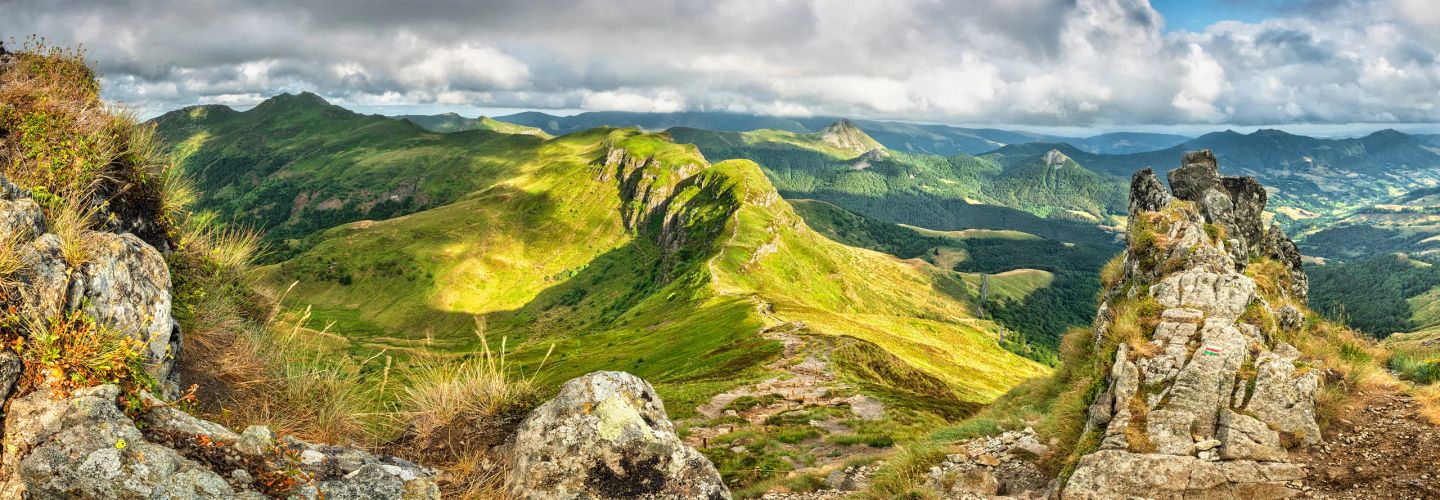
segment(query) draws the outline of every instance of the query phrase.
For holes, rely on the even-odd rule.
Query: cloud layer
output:
[[[0,0],[0,34],[17,37],[34,33],[64,44],[84,43],[104,76],[105,95],[149,114],[197,103],[249,105],[281,91],[312,90],[338,103],[359,106],[406,105],[648,111],[715,110],[795,115],[822,114],[960,122],[1073,126],[1128,125],[1395,122],[1440,122],[1440,11],[1428,0],[1322,0],[1287,4],[1275,17],[1256,23],[1221,22],[1199,33],[1165,30],[1165,19],[1144,0],[895,0],[867,2],[756,0],[409,1]]]

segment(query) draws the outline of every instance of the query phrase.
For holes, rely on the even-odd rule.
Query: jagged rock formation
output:
[[[509,477],[510,491],[515,497],[536,499],[627,498],[722,499],[731,496],[714,466],[702,455],[679,440],[658,396],[648,383],[630,374],[621,372],[596,372],[568,381],[555,398],[534,410],[519,427],[512,445]]]
[[[613,179],[617,186],[622,203],[621,212],[623,225],[632,232],[638,232],[660,206],[664,204],[676,189],[678,183],[701,170],[699,165],[689,164],[674,169],[666,167],[654,157],[634,154],[622,147],[608,145],[602,160],[595,164],[598,171],[597,180],[606,181]]]
[[[1289,446],[1319,442],[1313,398],[1321,383],[1319,371],[1302,367],[1300,353],[1282,339],[1300,326],[1307,285],[1294,244],[1277,228],[1265,229],[1262,218],[1267,193],[1253,178],[1221,177],[1209,150],[1186,154],[1181,167],[1169,173],[1172,196],[1148,168],[1132,177],[1129,248],[1123,258],[1123,278],[1108,291],[1096,321],[1096,349],[1116,346],[1105,389],[1091,408],[1086,434],[1098,437],[1098,450],[1081,458],[1063,493],[1066,498],[1152,497],[1156,498],[1287,497],[1300,493],[1286,484],[1305,475],[1301,466],[1285,462]],[[1267,258],[1279,262],[1253,271],[1269,275],[1251,277],[1246,270]],[[1140,331],[1140,338],[1120,338],[1122,331]]]
[[[406,462],[345,447],[316,445],[289,438],[278,439],[264,427],[254,427],[241,434],[193,417],[144,392],[125,394],[112,383],[72,389],[76,380],[60,380],[43,365],[26,366],[8,346],[0,352],[0,396],[5,400],[3,457],[0,461],[0,494],[7,498],[260,498],[277,495],[304,498],[439,498],[433,472]],[[180,330],[171,313],[170,273],[161,252],[130,233],[81,231],[78,241],[64,242],[48,228],[42,209],[23,190],[0,177],[0,238],[18,258],[14,275],[21,291],[15,305],[26,320],[23,332],[33,335],[71,313],[84,313],[100,327],[112,329],[137,340],[149,374],[156,379],[159,393],[174,396]],[[118,401],[141,401],[126,414]],[[33,382],[17,391],[24,370]],[[84,252],[79,257],[63,250],[66,243]]]

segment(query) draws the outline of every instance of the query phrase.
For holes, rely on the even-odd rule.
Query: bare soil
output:
[[[1325,443],[1314,446],[1292,457],[1295,462],[1306,464],[1309,474],[1306,484],[1310,496],[1317,498],[1352,499],[1385,499],[1440,498],[1440,428],[1429,423],[1418,413],[1421,406],[1408,395],[1400,392],[1384,392],[1367,397],[1327,435]]]

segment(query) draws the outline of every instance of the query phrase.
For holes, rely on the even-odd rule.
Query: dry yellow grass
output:
[[[1440,425],[1440,384],[1432,384],[1415,391],[1415,400],[1421,404],[1420,415],[1432,424],[1436,425]]]

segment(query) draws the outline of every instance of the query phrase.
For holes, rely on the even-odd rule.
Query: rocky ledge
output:
[[[396,458],[374,456],[361,450],[277,437],[264,427],[252,427],[238,434],[220,425],[193,417],[148,392],[125,394],[115,384],[76,387],[73,380],[58,380],[41,365],[27,366],[8,345],[0,349],[0,396],[4,401],[3,457],[0,461],[0,496],[7,498],[259,498],[276,497],[344,499],[351,498],[439,498],[434,472]],[[77,236],[84,259],[66,255],[65,242],[50,230],[41,207],[26,191],[0,177],[0,238],[17,259],[17,293],[5,295],[29,332],[44,331],[65,318],[80,314],[102,327],[133,337],[161,396],[173,397],[177,391],[175,363],[179,356],[180,330],[171,313],[171,280],[162,252],[130,233],[86,230]],[[17,386],[26,375],[33,383]],[[131,412],[122,411],[122,400]]]
[[[1169,192],[1148,167],[1133,176],[1128,250],[1123,257],[1122,274],[1108,289],[1096,321],[1096,349],[1117,344],[1103,392],[1090,408],[1086,434],[1095,451],[1082,457],[1063,490],[1064,498],[1283,498],[1301,493],[1288,484],[1304,476],[1301,467],[1287,462],[1288,448],[1321,440],[1313,399],[1321,383],[1320,373],[1283,339],[1300,328],[1307,284],[1294,243],[1277,228],[1263,226],[1266,191],[1251,177],[1220,177],[1215,157],[1207,150],[1184,155],[1183,165],[1169,173]],[[1123,338],[1120,329],[1139,330],[1142,338]]]

